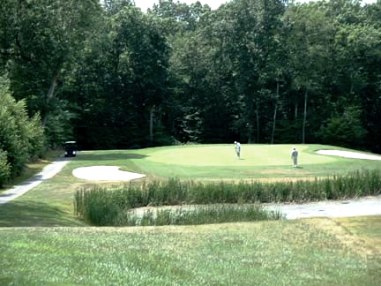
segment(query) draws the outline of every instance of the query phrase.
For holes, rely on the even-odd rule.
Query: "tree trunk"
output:
[[[58,82],[59,73],[58,73],[52,78],[48,92],[46,96],[46,101],[45,103],[47,107],[48,107],[51,100],[54,96],[54,93],[57,86]],[[43,126],[45,127],[47,122],[48,108],[46,108],[44,115],[43,113],[43,118],[42,123],[43,121]]]
[[[247,124],[248,132],[248,142],[246,143],[251,144],[252,142],[252,124],[250,123]]]
[[[153,143],[154,135],[154,119],[155,105],[153,105],[150,110],[150,114],[149,129],[149,139],[151,144]]]
[[[277,112],[278,107],[279,93],[279,83],[277,80],[277,87],[275,103],[273,119],[272,133],[271,136],[271,144],[275,143],[274,142],[274,137],[276,124]]]
[[[256,143],[259,143],[260,133],[260,125],[259,110],[258,105],[257,103],[256,112],[256,138],[257,136],[256,141]]]
[[[306,88],[304,102],[304,112],[303,119],[302,136],[302,144],[305,144],[305,129],[306,125],[307,111],[308,94],[308,88]]]

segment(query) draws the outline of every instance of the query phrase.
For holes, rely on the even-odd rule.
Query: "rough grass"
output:
[[[364,218],[352,228],[350,219],[346,221],[323,219],[299,221],[287,221],[172,227],[98,228],[0,228],[0,285],[6,285],[371,285],[380,285],[381,279],[379,270],[380,260],[379,250],[362,243],[361,238],[374,236],[381,228],[381,218]],[[351,244],[343,243],[343,235],[350,236],[351,240],[361,242]],[[364,249],[370,250],[368,254],[363,253]]]

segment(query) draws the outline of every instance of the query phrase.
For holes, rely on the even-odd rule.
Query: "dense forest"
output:
[[[123,0],[35,0],[2,0],[0,8],[0,63],[1,89],[8,94],[7,101],[14,105],[21,101],[35,129],[37,119],[42,126],[47,146],[57,146],[66,140],[76,140],[83,149],[133,148],[190,142],[207,143],[230,143],[236,140],[246,143],[326,143],[381,152],[381,1],[367,6],[356,0],[332,0],[300,4],[284,0],[232,0],[215,11],[199,3],[188,5],[170,0],[163,0],[146,12],[135,7],[133,1]],[[8,125],[3,122],[0,133],[0,157],[7,153],[4,131]],[[41,144],[30,134],[35,146]]]

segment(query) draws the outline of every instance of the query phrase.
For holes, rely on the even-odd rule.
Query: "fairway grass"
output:
[[[381,217],[357,219],[354,224],[352,219],[342,220],[318,219],[308,220],[226,224],[195,226],[167,227],[104,228],[0,228],[0,285],[11,285],[380,285],[380,244],[374,245],[381,227]],[[348,236],[353,243],[347,243]]]
[[[152,178],[171,178],[203,180],[276,180],[322,177],[337,174],[337,175],[365,169],[376,169],[381,170],[381,161],[375,161],[344,158],[317,154],[316,150],[331,149],[350,150],[326,145],[275,145],[242,144],[241,160],[237,158],[234,151],[234,145],[216,144],[214,145],[190,145],[150,148],[138,150],[118,151],[126,160],[121,166],[123,170],[146,174]],[[289,151],[294,146],[299,150],[299,167],[293,169]],[[86,156],[91,156],[91,153],[86,153]]]
[[[233,166],[237,167],[242,166],[291,166],[290,153],[291,145],[271,145],[241,144],[241,157],[238,159],[233,152],[232,146],[222,144],[220,145],[187,145],[170,148],[162,148],[153,151],[147,160],[164,164],[172,165],[211,166]],[[309,145],[300,145],[298,148],[300,153],[304,155],[302,157],[305,165],[320,164],[327,164],[335,161],[334,158],[327,156],[319,156],[309,151]]]

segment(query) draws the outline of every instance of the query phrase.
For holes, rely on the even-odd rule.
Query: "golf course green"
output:
[[[235,156],[234,150],[231,145],[204,145],[182,146],[175,148],[169,148],[154,150],[147,159],[151,161],[169,165],[174,165],[211,166],[232,166],[236,167],[245,166],[291,166],[290,153],[291,145],[268,145],[242,144],[241,155],[239,159]],[[319,164],[324,164],[334,162],[334,158],[326,156],[320,156],[310,152],[308,145],[300,145],[298,148],[306,165]]]
[[[321,177],[338,174],[342,174],[365,169],[381,169],[381,161],[356,159],[317,154],[317,150],[346,150],[357,152],[353,150],[324,145],[296,145],[286,144],[278,145],[242,144],[241,155],[240,159],[235,155],[234,144],[217,144],[213,145],[185,145],[140,149],[134,150],[92,151],[80,152],[77,159],[72,162],[80,167],[97,165],[96,160],[101,160],[101,164],[120,166],[121,170],[145,174],[149,178],[162,179],[171,178],[205,180],[233,180],[262,179],[308,178]],[[293,168],[290,153],[293,146],[299,150],[299,164],[297,168]]]

